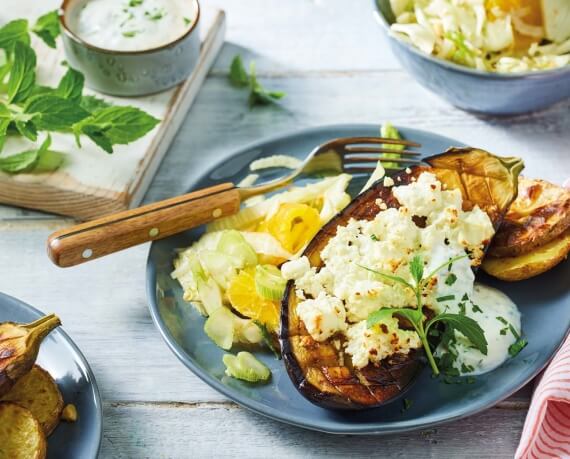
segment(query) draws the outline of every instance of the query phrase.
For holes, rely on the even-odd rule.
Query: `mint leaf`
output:
[[[250,107],[257,105],[267,105],[273,103],[281,98],[285,97],[285,93],[281,91],[267,91],[258,81],[256,76],[255,67],[255,63],[252,61],[250,64],[250,76],[249,74],[250,88],[249,103]]]
[[[60,25],[58,12],[54,10],[45,14],[39,18],[32,29],[32,31],[44,41],[48,46],[52,48],[56,48],[56,44],[55,39],[59,36],[60,32]]]
[[[426,333],[432,325],[438,321],[443,322],[449,327],[460,332],[470,341],[473,346],[479,350],[482,354],[487,355],[488,349],[488,344],[483,330],[477,322],[469,317],[458,314],[443,313],[436,316],[426,323],[425,329]]]
[[[32,121],[26,121],[16,120],[14,124],[18,132],[23,136],[32,141],[37,141],[37,130],[35,126]]]
[[[147,113],[135,107],[127,106],[113,106],[96,111],[81,123],[82,126],[88,126],[99,129],[104,131],[106,136],[110,139],[113,144],[127,144],[145,135],[157,125],[160,121]]]
[[[415,287],[409,283],[404,279],[398,276],[393,275],[380,272],[358,264],[356,265],[360,267],[381,277],[385,279],[393,281],[399,283],[408,287],[415,291]]]
[[[103,99],[90,95],[85,95],[81,97],[80,105],[82,108],[90,113],[92,113],[101,109],[110,107],[113,105]]]
[[[89,113],[82,108],[77,103],[52,94],[34,96],[29,100],[24,109],[25,113],[33,115],[32,119],[35,125],[38,129],[52,131],[60,131],[70,129],[73,125],[89,116]]]
[[[401,315],[407,319],[416,327],[421,323],[423,319],[423,315],[422,311],[416,309],[400,308],[384,308],[373,312],[368,315],[367,322],[367,328],[370,328],[384,321],[388,318],[390,318],[395,314]]]
[[[127,144],[138,139],[146,134],[158,124],[159,120],[139,109],[134,107],[118,107],[112,106],[97,111],[73,127],[76,136],[83,133],[99,146],[109,153],[113,152],[112,146],[116,144]]]
[[[409,269],[412,276],[416,282],[416,285],[419,285],[423,277],[424,269],[424,265],[422,259],[419,255],[415,255],[411,261],[409,265]]]
[[[85,79],[83,74],[70,67],[60,81],[58,86],[54,94],[66,99],[74,101],[80,101],[81,99]]]
[[[19,19],[9,22],[0,28],[0,48],[11,51],[17,42],[28,44],[30,43],[30,38],[28,30],[28,21],[25,19]]]
[[[249,85],[249,77],[245,68],[242,60],[241,55],[237,54],[233,59],[231,63],[230,68],[229,79],[232,84],[237,87],[244,87]]]
[[[9,102],[19,102],[29,97],[34,88],[35,80],[36,54],[30,46],[20,42],[16,42],[14,49],[14,61],[10,72],[10,76],[8,81],[7,92]]]
[[[39,156],[47,150],[51,144],[51,138],[49,134],[41,145],[39,149],[26,151],[5,157],[0,157],[0,170],[10,174],[27,172],[34,168],[38,160]]]

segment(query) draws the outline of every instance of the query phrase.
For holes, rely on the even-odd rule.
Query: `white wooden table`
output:
[[[44,310],[59,313],[66,329],[84,352],[95,373],[104,402],[104,435],[101,456],[142,458],[183,457],[454,457],[513,457],[530,398],[530,387],[481,415],[425,431],[387,437],[330,436],[283,425],[244,410],[208,387],[181,365],[162,341],[150,318],[145,295],[145,265],[148,247],[144,246],[66,271],[53,267],[45,255],[45,240],[50,232],[73,222],[65,218],[14,208],[0,207],[0,290]],[[387,119],[397,124],[429,130],[502,154],[523,156],[529,174],[560,182],[570,175],[570,102],[562,103],[544,112],[511,118],[482,117],[459,111],[421,88],[401,69],[389,50],[372,14],[372,0],[202,0],[225,8],[228,13],[227,43],[146,196],[147,202],[183,193],[202,172],[244,144],[263,137],[303,127],[344,122],[380,122]],[[272,107],[248,109],[246,92],[229,87],[226,75],[231,58],[239,51],[247,61],[254,57],[262,83],[288,92],[281,108]]]

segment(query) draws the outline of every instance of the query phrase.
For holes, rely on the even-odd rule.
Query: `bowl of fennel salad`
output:
[[[375,0],[378,21],[387,33],[392,51],[402,64],[421,84],[460,108],[473,111],[494,114],[520,114],[544,108],[570,97],[570,4],[565,0]]]

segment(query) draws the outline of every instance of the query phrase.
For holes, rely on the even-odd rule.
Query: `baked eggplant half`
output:
[[[376,363],[369,363],[360,369],[353,366],[350,358],[345,355],[342,336],[332,336],[325,340],[317,341],[311,336],[297,312],[299,302],[293,280],[287,283],[281,311],[280,343],[285,364],[292,382],[302,395],[315,404],[325,408],[338,409],[357,409],[377,407],[392,401],[407,389],[418,374],[424,363],[423,351],[415,348],[406,354],[396,353]],[[477,206],[487,214],[496,232],[510,205],[517,195],[517,178],[524,165],[519,158],[501,158],[484,151],[471,148],[451,148],[445,152],[425,159],[426,166],[419,166],[390,175],[395,186],[406,185],[417,180],[422,173],[429,172],[435,175],[445,189],[459,189],[463,199],[463,210],[467,211]],[[384,181],[380,180],[355,198],[344,210],[325,225],[309,244],[304,252],[312,267],[319,269],[323,266],[321,252],[336,234],[339,227],[346,226],[350,220],[373,220],[377,214],[388,208],[399,208],[400,204],[393,194],[393,186],[384,186]],[[414,223],[421,227],[423,219],[414,217]],[[485,241],[485,251],[491,241]]]

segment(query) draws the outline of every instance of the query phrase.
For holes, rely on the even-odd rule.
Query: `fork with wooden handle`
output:
[[[231,183],[225,183],[137,208],[113,214],[55,232],[48,239],[48,254],[53,263],[60,267],[70,267],[144,243],[164,238],[238,212],[242,201],[256,195],[267,193],[287,186],[295,179],[303,175],[323,173],[371,173],[375,168],[377,161],[385,162],[388,168],[397,169],[420,163],[419,152],[405,149],[398,152],[386,145],[401,145],[409,147],[420,147],[417,143],[405,140],[374,137],[346,137],[332,140],[316,147],[296,170],[281,178],[252,187],[238,187]],[[378,156],[384,153],[398,154],[398,158]]]

